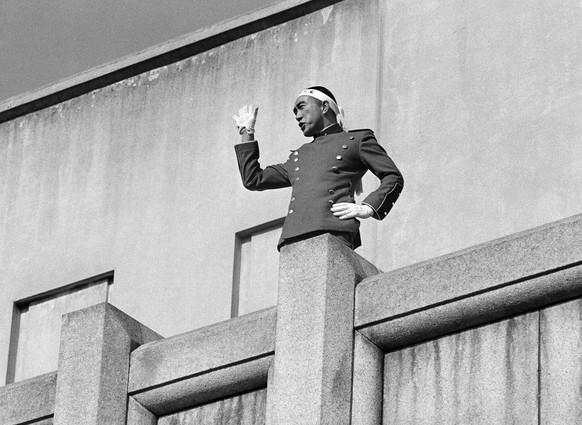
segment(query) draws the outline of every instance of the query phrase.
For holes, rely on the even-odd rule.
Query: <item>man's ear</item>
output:
[[[322,110],[323,114],[326,114],[329,110],[330,109],[329,104],[327,101],[323,101],[322,104]]]

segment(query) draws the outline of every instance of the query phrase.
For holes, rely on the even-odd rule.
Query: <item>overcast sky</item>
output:
[[[165,0],[161,1],[141,0],[0,0],[0,102],[10,97],[28,92],[96,66],[131,54],[227,19],[257,10],[281,0]]]

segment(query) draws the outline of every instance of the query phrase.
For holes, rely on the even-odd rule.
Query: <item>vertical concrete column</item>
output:
[[[268,425],[350,424],[351,398],[352,398],[354,293],[356,283],[365,277],[378,273],[376,268],[351,250],[336,238],[330,235],[323,235],[286,246],[281,249],[274,369],[268,395],[267,420]]]
[[[351,425],[382,425],[383,387],[384,378],[383,374],[384,360],[384,353],[374,344],[361,334],[355,331],[354,348],[354,372],[352,410],[351,414],[352,418]]]
[[[162,338],[157,334],[109,304],[103,303],[64,315],[62,327],[56,390],[54,425],[100,425],[104,424],[115,425],[125,425],[128,401],[127,395],[130,352],[141,344]]]

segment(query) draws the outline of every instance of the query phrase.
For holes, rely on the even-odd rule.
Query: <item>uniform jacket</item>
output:
[[[382,147],[378,143],[371,130],[357,130],[346,132],[337,124],[327,128],[310,142],[291,152],[286,163],[268,166],[263,169],[259,163],[259,147],[256,141],[242,143],[235,145],[239,168],[244,187],[250,190],[261,190],[282,188],[292,186],[292,192],[287,215],[278,248],[282,246],[287,239],[299,237],[308,233],[326,231],[354,233],[359,243],[359,223],[358,219],[340,220],[329,210],[334,203],[343,202],[354,202],[354,191],[357,183],[369,169],[380,179],[380,186],[367,196],[362,203],[372,207],[374,219],[382,220],[386,216],[399,196],[404,184],[401,173]]]

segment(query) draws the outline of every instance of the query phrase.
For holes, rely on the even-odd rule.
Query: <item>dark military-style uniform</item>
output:
[[[293,188],[288,211],[278,248],[284,245],[286,241],[297,239],[304,235],[328,232],[344,232],[354,235],[354,249],[360,245],[359,230],[359,221],[355,219],[341,220],[332,213],[330,209],[333,204],[341,202],[354,202],[354,192],[356,185],[368,169],[380,179],[380,186],[367,196],[362,203],[372,207],[374,218],[381,220],[387,215],[403,188],[403,178],[397,167],[376,140],[372,130],[357,130],[346,132],[338,124],[334,124],[315,137],[313,141],[303,145],[291,153],[287,161],[282,164],[268,166],[262,169],[259,163],[259,147],[256,141],[241,143],[235,146],[240,171],[244,187],[250,190],[261,190],[281,188],[291,186]]]

